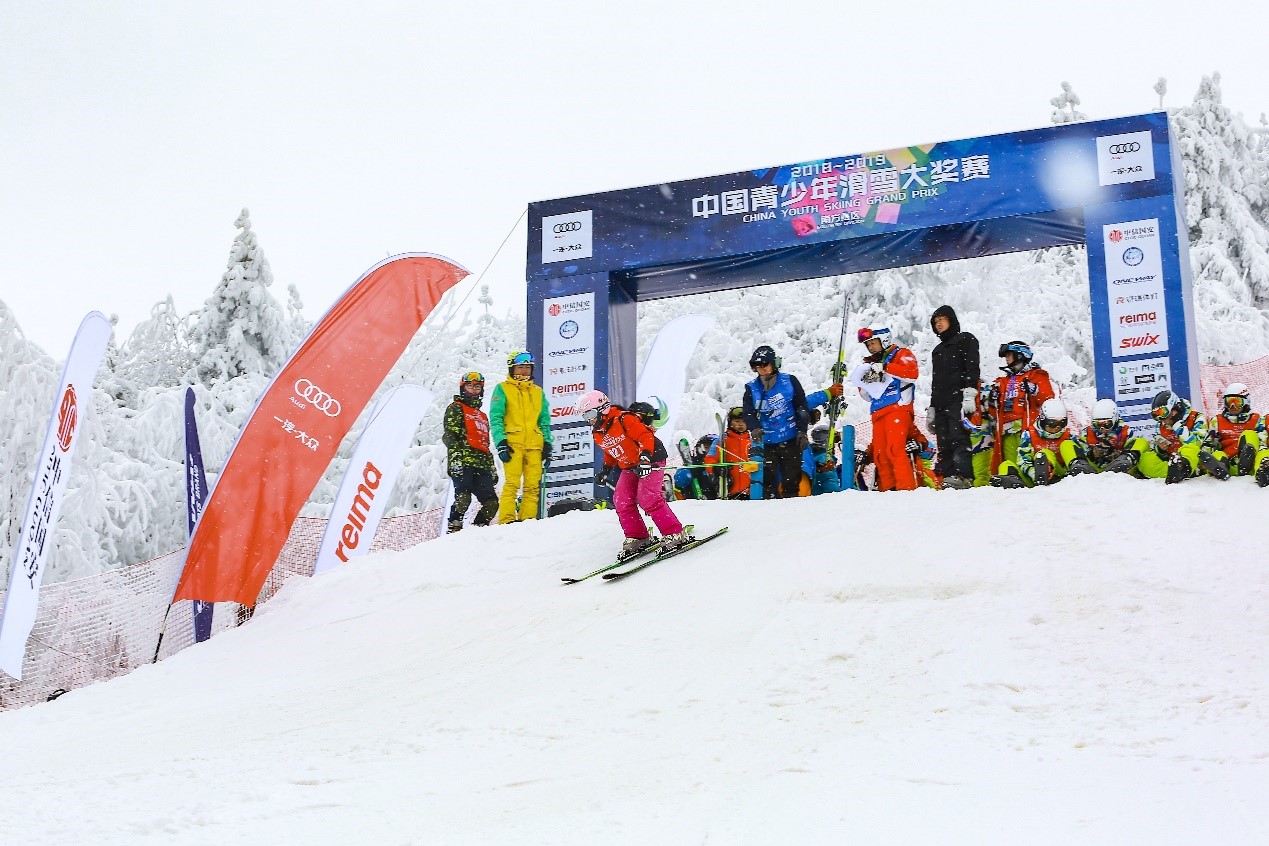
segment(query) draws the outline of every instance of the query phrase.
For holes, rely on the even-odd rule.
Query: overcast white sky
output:
[[[0,160],[4,201],[0,205],[0,293],[30,337],[61,359],[84,312],[118,313],[120,341],[169,292],[183,313],[201,304],[223,272],[237,212],[246,205],[274,271],[279,300],[295,282],[314,320],[367,268],[390,253],[439,252],[479,273],[530,201],[885,148],[1048,125],[1049,101],[1069,79],[1093,119],[1149,111],[1158,105],[1152,86],[1160,75],[1168,79],[1167,106],[1190,102],[1202,75],[1221,71],[1226,102],[1254,123],[1269,106],[1269,10],[1258,2],[1063,2],[1047,12],[1021,2],[792,3],[700,2],[528,3],[436,2],[42,2],[0,5]],[[488,273],[499,309],[523,310],[524,224]]]

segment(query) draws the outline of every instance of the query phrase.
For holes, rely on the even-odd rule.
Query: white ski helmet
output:
[[[1095,429],[1107,431],[1115,427],[1119,422],[1120,418],[1117,405],[1113,399],[1100,399],[1094,405],[1092,411],[1092,424]]]
[[[1042,404],[1037,425],[1043,435],[1055,438],[1067,429],[1068,415],[1065,405],[1060,399],[1052,398]]]
[[[610,407],[610,401],[604,393],[598,390],[592,390],[582,395],[574,405],[574,410],[589,424],[593,426],[600,415]]]
[[[1227,386],[1222,394],[1223,414],[1232,421],[1240,423],[1245,422],[1250,417],[1251,409],[1250,390],[1245,384],[1236,382]]]

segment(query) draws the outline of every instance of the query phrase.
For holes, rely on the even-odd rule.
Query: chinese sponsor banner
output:
[[[703,334],[714,324],[714,317],[701,314],[688,314],[677,318],[664,325],[653,341],[638,377],[636,399],[651,403],[653,397],[660,399],[668,409],[667,417],[661,428],[670,434],[675,431],[675,418],[680,406],[686,381],[687,367]]]
[[[438,256],[412,254],[385,259],[360,278],[322,318],[262,395],[233,448],[194,533],[175,598],[212,602],[231,601],[253,606],[297,516],[359,414],[440,298],[467,275],[467,270]]]
[[[1127,361],[1119,361],[1114,363],[1115,383],[1115,400],[1125,417],[1145,418],[1149,416],[1149,402],[1161,390],[1171,390],[1173,386],[1170,361],[1167,355]],[[1133,409],[1133,404],[1142,404],[1137,406]]]
[[[196,397],[193,387],[188,387],[185,396],[185,462],[187,517],[187,546],[206,503],[208,490],[196,420]],[[204,642],[210,638],[215,604],[194,600],[192,611],[195,643]]]
[[[0,669],[20,681],[25,648],[37,615],[39,594],[43,572],[54,543],[55,528],[84,418],[92,404],[92,385],[112,333],[111,322],[102,313],[92,312],[84,318],[76,334],[66,361],[47,430],[10,568],[8,586],[0,621]]]
[[[1103,225],[1103,244],[1105,252],[1107,295],[1112,357],[1116,359],[1148,353],[1164,352],[1169,349],[1164,281],[1158,218]]]
[[[315,575],[368,552],[401,468],[406,451],[411,443],[423,415],[434,398],[431,392],[417,385],[401,385],[386,393],[376,404],[357,442],[335,499],[317,555],[314,570]]]
[[[595,388],[595,293],[549,298],[543,302],[543,388],[549,402],[554,444],[551,462],[545,473],[545,508],[564,498],[591,498],[594,454],[590,429],[572,409],[577,397]],[[585,485],[574,481],[578,471],[584,471]]]
[[[1166,114],[1151,114],[845,155],[748,171],[530,204],[529,276],[547,277],[660,266],[757,253],[873,235],[1021,216],[1039,216],[1090,205],[1169,193],[1172,178]]]

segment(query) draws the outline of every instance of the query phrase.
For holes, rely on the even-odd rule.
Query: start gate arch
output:
[[[1187,397],[1200,387],[1180,158],[1164,112],[821,159],[807,162],[530,204],[526,269],[528,346],[535,356],[551,408],[557,446],[548,481],[548,501],[591,494],[592,455],[588,431],[570,408],[581,391],[599,387],[619,402],[634,401],[638,301],[1064,245],[1086,244],[1098,396],[1115,398],[1130,422],[1147,417],[1151,396],[1166,386]]]

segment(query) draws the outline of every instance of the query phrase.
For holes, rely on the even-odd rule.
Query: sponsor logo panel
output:
[[[1112,357],[1132,356],[1148,352],[1162,352],[1169,349],[1162,270],[1161,244],[1157,218],[1104,225],[1103,232],[1106,260],[1108,313],[1110,328]]]
[[[1141,360],[1115,363],[1114,367],[1115,381],[1115,398],[1117,403],[1130,403],[1149,402],[1158,391],[1171,389],[1172,384],[1169,360],[1165,355]],[[1145,405],[1143,413],[1148,414],[1149,406]],[[1124,415],[1129,417],[1129,412],[1125,409]]]
[[[1100,136],[1096,140],[1099,180],[1099,185],[1103,186],[1150,180],[1155,179],[1154,154],[1152,133],[1147,130],[1138,132],[1109,136]]]
[[[579,260],[591,258],[593,249],[592,212],[588,210],[560,215],[549,216],[542,219],[542,264]]]

